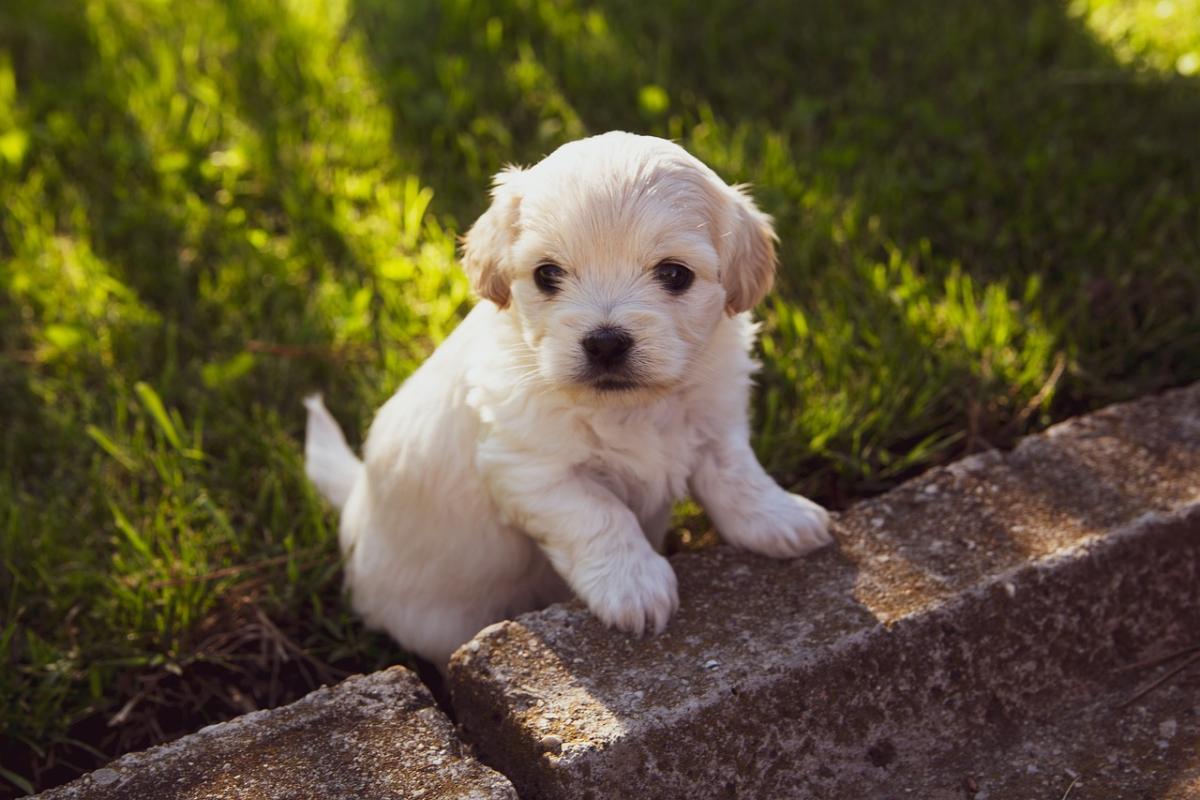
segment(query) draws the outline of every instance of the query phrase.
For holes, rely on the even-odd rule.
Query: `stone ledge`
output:
[[[1200,682],[1173,681],[1127,705],[1130,689],[1109,692],[1029,725],[1001,741],[992,736],[985,746],[964,746],[917,766],[895,784],[895,795],[930,800],[963,800],[974,796],[979,800],[1022,800],[1032,798],[1087,800],[1196,800],[1200,795]]]
[[[928,773],[928,763],[971,763],[970,753],[1004,752],[1031,729],[1080,712],[1098,698],[1131,691],[1139,676],[1118,670],[1140,658],[1194,642],[1200,630],[1200,384],[1069,421],[1022,442],[1013,452],[983,454],[932,472],[838,517],[838,548],[795,562],[774,562],[726,549],[675,558],[682,607],[666,634],[639,642],[603,628],[578,604],[556,607],[491,627],[457,653],[449,675],[461,729],[486,759],[509,776],[525,798],[602,798],[617,790],[643,797],[884,797],[888,796],[987,797],[986,784],[1011,785],[981,774],[969,794],[950,775]],[[1197,772],[1195,745],[1180,750],[1193,760],[1163,769],[1156,791]],[[1141,796],[1110,787],[1094,797]]]
[[[451,726],[417,678],[401,666],[369,675],[353,677],[335,686],[315,691],[289,706],[252,713],[146,751],[130,754],[65,786],[37,795],[44,800],[296,800],[303,797],[324,800],[390,800],[404,798],[480,800],[517,797],[510,783],[463,752]]]

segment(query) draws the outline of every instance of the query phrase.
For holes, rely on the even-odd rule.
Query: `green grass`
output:
[[[567,139],[616,127],[675,137],[729,180],[752,182],[761,205],[776,217],[782,242],[779,290],[764,306],[763,385],[756,399],[756,449],[781,482],[838,505],[969,450],[1003,445],[1062,416],[1200,377],[1200,8],[1195,0],[977,3],[873,0],[693,4],[554,0],[351,2],[41,0],[0,4],[0,630],[0,781],[10,792],[60,781],[105,756],[298,694],[321,681],[404,657],[381,637],[364,634],[341,603],[333,519],[302,478],[300,396],[318,388],[350,431],[363,432],[375,408],[448,332],[471,304],[454,256],[455,238],[484,207],[488,176],[507,161],[532,161]]]

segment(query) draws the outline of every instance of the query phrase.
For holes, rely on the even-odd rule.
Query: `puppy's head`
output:
[[[508,168],[496,177],[492,205],[465,236],[463,261],[477,294],[512,313],[535,360],[538,378],[585,399],[613,400],[666,391],[684,382],[723,316],[754,307],[770,288],[775,268],[775,237],[770,220],[741,189],[725,184],[713,171],[675,144],[658,138],[614,132],[566,144],[530,169]]]

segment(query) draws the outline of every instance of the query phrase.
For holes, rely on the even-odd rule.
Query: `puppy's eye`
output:
[[[534,281],[539,290],[548,295],[556,294],[560,288],[560,282],[566,275],[566,271],[554,263],[544,263],[537,266],[534,271]]]
[[[689,288],[694,278],[694,273],[681,263],[673,261],[663,261],[655,267],[654,274],[655,279],[669,291],[674,294],[681,294]]]

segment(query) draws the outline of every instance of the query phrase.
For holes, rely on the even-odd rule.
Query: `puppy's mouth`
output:
[[[590,381],[589,384],[592,388],[602,393],[617,393],[635,390],[642,387],[641,383],[633,380],[611,377],[606,378],[601,378]]]
[[[649,372],[635,353],[629,357],[621,359],[615,363],[585,363],[578,366],[573,376],[575,381],[592,392],[603,395],[614,395],[634,392],[648,388],[654,383],[647,379]]]
[[[625,364],[619,366],[606,368],[590,365],[578,371],[574,377],[576,381],[594,392],[601,394],[616,394],[630,392],[647,387],[647,383],[639,373],[638,369],[632,365]]]

